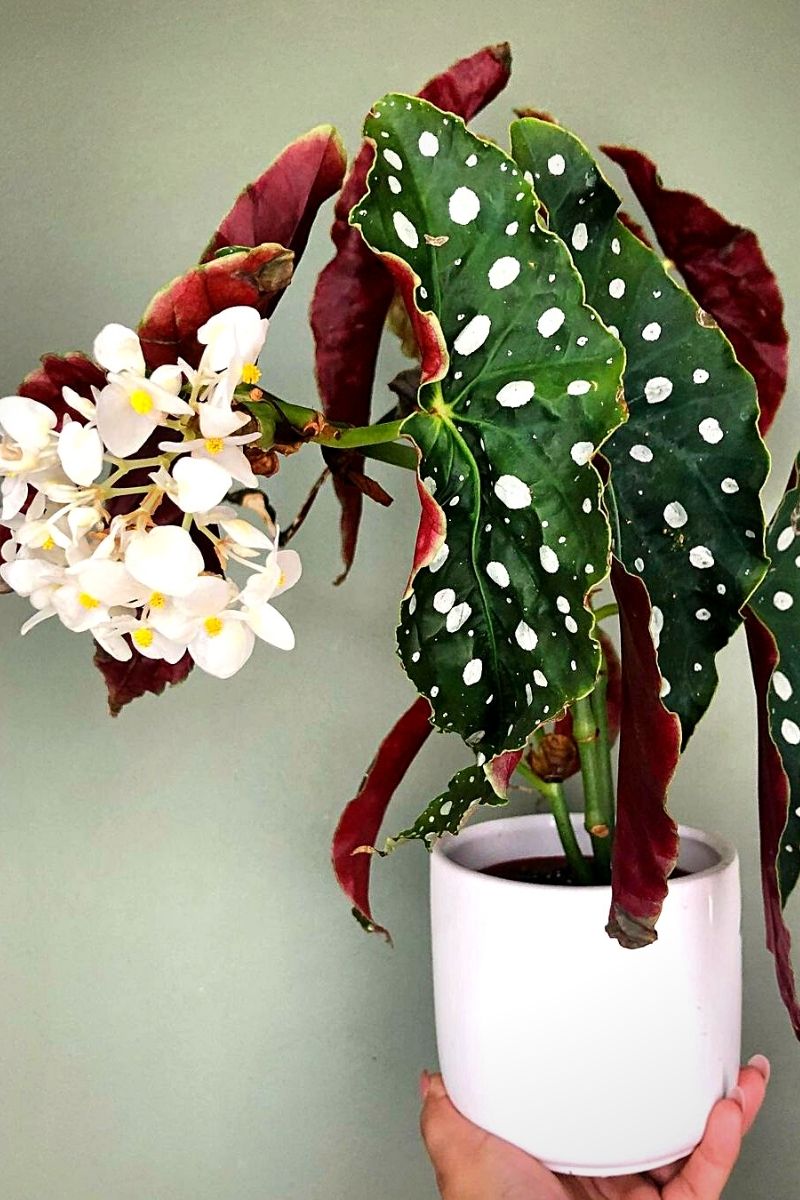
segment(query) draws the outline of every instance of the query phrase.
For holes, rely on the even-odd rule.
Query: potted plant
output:
[[[470,760],[413,824],[379,850],[417,839],[430,848],[439,1051],[452,1097],[465,1114],[565,1171],[610,1175],[672,1161],[696,1143],[711,1104],[730,1084],[738,1061],[740,988],[738,864],[734,850],[712,835],[676,827],[665,809],[671,774],[716,688],[715,656],[741,623],[746,624],[760,709],[760,812],[768,938],[795,1029],[800,1021],[781,910],[800,869],[793,605],[798,478],[767,529],[759,500],[769,461],[762,441],[785,388],[786,342],[780,295],[755,239],[694,196],[665,190],[649,160],[633,151],[609,150],[626,171],[671,264],[630,219],[587,148],[545,113],[522,112],[512,126],[510,153],[472,133],[464,123],[503,88],[511,61],[506,46],[486,48],[432,80],[417,97],[392,92],[372,107],[350,172],[336,131],[323,126],[290,145],[238,199],[194,268],[157,294],[136,330],[111,323],[96,338],[92,355],[49,356],[0,406],[4,582],[35,608],[24,633],[49,616],[92,636],[114,714],[133,698],[183,680],[194,666],[225,679],[245,665],[258,638],[288,650],[295,636],[274,601],[300,578],[299,556],[284,546],[303,524],[317,490],[331,476],[342,506],[344,577],[352,564],[364,496],[386,504],[390,498],[363,470],[368,457],[416,472],[422,513],[398,630],[398,654],[420,696],[387,737],[335,833],[334,866],[358,918],[376,931],[368,893],[370,863],[390,797],[433,728],[461,735]],[[334,258],[319,278],[312,306],[321,410],[273,395],[258,361],[271,315],[301,256],[319,205],[337,193]],[[314,442],[327,464],[310,501],[281,534],[259,479],[274,477],[283,458]],[[369,423],[377,349],[388,316],[420,363],[395,381],[392,411]],[[549,813],[462,827],[477,806],[503,804],[516,771],[548,801]],[[569,813],[562,781],[581,768],[585,816]],[[619,617],[620,658],[600,626]],[[534,1071],[548,1108],[537,1108],[529,1086]],[[653,1104],[676,1115],[651,1130]],[[593,1022],[577,1021],[591,991]],[[619,728],[617,784],[610,750]]]

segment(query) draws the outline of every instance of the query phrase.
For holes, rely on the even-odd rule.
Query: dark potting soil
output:
[[[516,859],[491,865],[482,869],[481,873],[514,882],[568,886],[581,886],[574,877],[565,857],[561,856]],[[683,878],[688,872],[677,867],[672,871],[671,879]]]

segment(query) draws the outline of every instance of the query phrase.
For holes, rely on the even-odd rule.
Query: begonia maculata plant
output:
[[[603,148],[623,170],[652,229],[648,232],[620,210],[620,198],[587,147],[548,114],[525,109],[512,124],[508,150],[472,132],[466,124],[504,88],[510,72],[509,48],[486,47],[430,81],[417,96],[388,93],[367,114],[363,145],[349,165],[336,131],[321,126],[293,143],[241,194],[195,266],[156,295],[136,329],[108,323],[87,354],[47,355],[13,394],[0,399],[3,582],[33,605],[23,633],[49,618],[92,638],[114,715],[130,700],[184,680],[194,666],[224,680],[244,666],[259,640],[288,651],[295,636],[277,600],[300,579],[300,556],[284,546],[299,530],[319,489],[331,479],[341,506],[342,582],[353,565],[365,497],[386,506],[392,499],[364,470],[368,458],[416,473],[421,513],[397,633],[398,655],[419,696],[388,734],[334,834],[333,867],[362,924],[380,932],[368,900],[371,857],[415,838],[429,848],[445,833],[456,834],[478,805],[502,805],[515,776],[544,796],[557,822],[573,883],[612,885],[608,934],[632,950],[651,943],[678,851],[678,832],[665,804],[678,759],[717,689],[716,654],[745,625],[758,701],[759,803],[766,928],[782,995],[799,1035],[800,1016],[782,911],[800,872],[800,638],[793,605],[800,561],[800,477],[795,469],[773,521],[765,523],[760,497],[770,463],[764,440],[786,388],[787,344],[780,293],[756,238],[692,194],[665,188],[652,161],[631,148]],[[321,406],[315,409],[272,394],[264,345],[270,317],[294,274],[321,204],[335,196],[334,256],[317,281],[311,308]],[[468,761],[409,828],[380,842],[385,809],[433,729],[459,734]],[[280,530],[271,479],[284,456],[319,445],[325,469],[301,513]],[[395,402],[372,422],[378,348],[387,326],[418,361],[391,383]],[[591,855],[582,854],[569,819],[563,780],[580,771]],[[616,779],[611,748],[619,735]]]

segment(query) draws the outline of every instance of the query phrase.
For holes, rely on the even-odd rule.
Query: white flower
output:
[[[245,366],[254,366],[264,344],[268,327],[268,319],[262,319],[255,308],[248,306],[232,306],[210,318],[197,332],[198,341],[206,347],[201,360],[201,367],[214,372],[226,371],[236,359]],[[245,382],[257,382],[256,378]]]
[[[270,602],[277,595],[293,586],[301,575],[300,557],[293,551],[277,551],[270,555],[264,569],[253,574],[248,581],[240,596],[244,618],[258,637],[280,649],[291,650],[295,644],[294,633],[288,621]]]
[[[190,415],[193,409],[179,397],[182,375],[179,366],[165,365],[157,368],[148,379],[145,375],[145,363],[138,337],[135,332],[121,325],[112,324],[105,327],[95,340],[94,349],[95,358],[108,373],[108,383],[98,395],[96,406],[96,424],[103,442],[115,456],[126,457],[139,449],[158,425],[163,424],[164,417]]]
[[[141,586],[131,576],[122,562],[92,556],[75,567],[68,568],[64,582],[52,595],[51,604],[63,624],[75,632],[82,632],[108,621],[111,615],[110,610],[138,602]]]
[[[220,679],[230,678],[246,663],[253,651],[255,640],[253,629],[244,621],[242,613],[230,610],[229,605],[236,597],[236,587],[228,580],[211,576],[201,578],[193,592],[182,600],[181,604],[191,621],[191,635],[188,639],[188,650],[195,663],[206,672]]]
[[[45,470],[55,461],[56,436],[55,432],[56,416],[48,407],[27,397],[8,396],[0,399],[0,429],[3,435],[0,441],[0,471],[5,477],[2,484],[2,521],[8,521],[18,514],[27,500],[29,482],[35,485],[40,471]]]
[[[131,649],[124,636],[128,635],[133,646],[138,653],[145,657],[156,660],[163,660],[173,664],[177,663],[186,652],[186,645],[175,642],[164,636],[145,620],[126,615],[104,626],[93,629],[93,636],[111,654],[122,661],[128,661],[131,657]]]
[[[94,340],[93,351],[95,361],[108,372],[118,373],[127,372],[140,376],[145,375],[146,365],[138,335],[132,330],[118,323],[110,323],[103,328]]]
[[[233,429],[240,427],[240,414],[222,408],[213,410],[208,404],[203,404],[199,412],[201,439],[187,439],[176,448],[179,455],[189,454],[173,465],[172,474],[178,486],[174,500],[184,512],[206,512],[216,506],[225,496],[235,480],[247,487],[257,487],[257,479],[241,446],[258,440],[260,435],[257,431],[249,434],[231,436]],[[176,452],[175,442],[160,444],[162,450]]]
[[[130,573],[151,593],[155,592],[168,596],[186,596],[195,588],[200,574],[204,567],[202,554],[187,531],[174,525],[156,526],[147,532],[135,534],[131,537],[125,552],[125,564]]]
[[[104,461],[104,448],[98,431],[95,427],[67,419],[58,437],[58,456],[65,473],[74,483],[84,487],[91,485],[103,471]]]

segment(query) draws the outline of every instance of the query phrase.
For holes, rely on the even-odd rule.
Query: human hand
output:
[[[738,1158],[743,1136],[751,1126],[763,1102],[770,1071],[769,1060],[758,1054],[740,1071],[738,1083],[727,1097],[716,1104],[709,1116],[702,1141],[688,1159],[644,1174],[606,1179],[556,1175],[520,1149],[476,1127],[457,1111],[447,1095],[441,1076],[422,1072],[421,1087],[424,1102],[421,1117],[422,1135],[435,1170],[442,1200],[718,1200]]]

